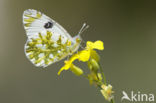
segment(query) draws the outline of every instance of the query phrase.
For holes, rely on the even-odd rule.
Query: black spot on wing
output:
[[[51,28],[52,28],[53,24],[52,22],[47,22],[46,24],[45,22],[44,28],[48,29]]]

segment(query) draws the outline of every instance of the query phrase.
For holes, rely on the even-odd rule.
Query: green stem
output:
[[[111,103],[115,103],[113,98],[112,100],[111,98]]]
[[[105,76],[102,68],[99,62],[100,69],[100,73],[101,72],[104,84],[107,85]]]

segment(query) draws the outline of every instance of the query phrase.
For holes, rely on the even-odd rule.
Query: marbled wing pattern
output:
[[[53,20],[40,12],[39,12],[35,10],[29,9],[25,11],[24,10],[23,19],[24,28],[25,28],[28,39],[25,45],[25,53],[27,57],[35,66],[40,67],[45,67],[64,58],[69,55],[73,52],[74,48],[76,48],[79,46],[77,41],[72,38],[69,34],[63,27]]]

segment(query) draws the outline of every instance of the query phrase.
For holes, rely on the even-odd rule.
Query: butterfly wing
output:
[[[23,12],[23,22],[26,33],[28,37],[28,39],[25,45],[25,53],[29,60],[36,66],[45,67],[64,58],[70,54],[72,49],[71,48],[74,43],[75,42],[66,30],[56,22],[42,13],[38,11],[30,9],[27,10]]]

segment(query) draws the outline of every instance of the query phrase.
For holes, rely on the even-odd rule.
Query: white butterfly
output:
[[[35,66],[40,67],[45,67],[64,58],[78,50],[79,47],[82,39],[81,40],[80,34],[89,26],[84,23],[78,34],[74,37],[71,37],[67,31],[60,25],[55,21],[44,14],[38,11],[31,9],[27,9],[29,10],[24,11],[23,16],[23,20],[24,28],[25,28],[28,39],[25,45],[25,53],[27,57]]]

